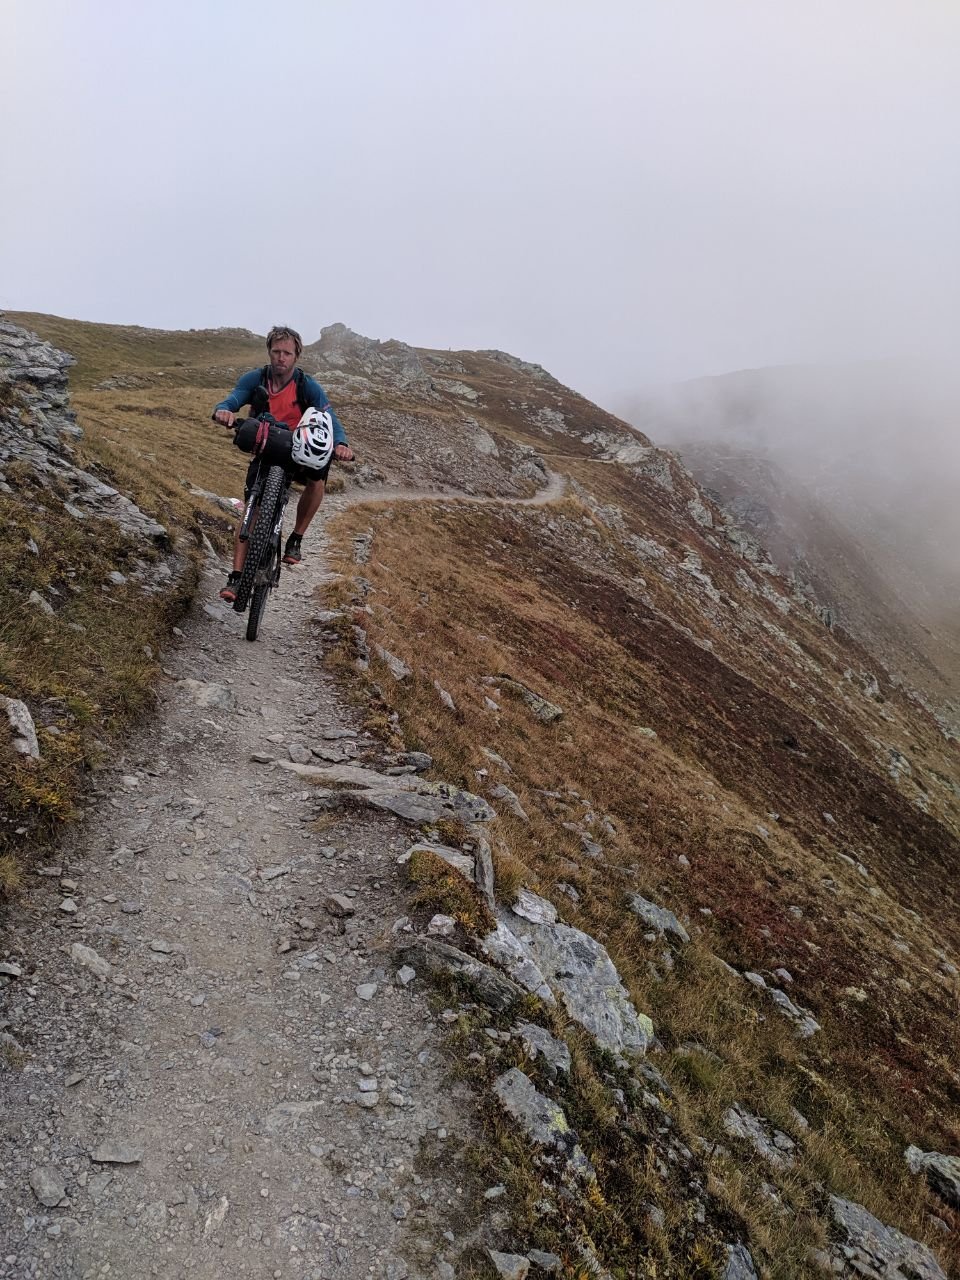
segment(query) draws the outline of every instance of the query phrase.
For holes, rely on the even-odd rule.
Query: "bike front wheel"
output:
[[[264,612],[267,600],[272,584],[267,583],[256,586],[253,593],[249,611],[246,629],[246,639],[253,642],[257,639],[261,620]]]
[[[286,482],[286,477],[283,467],[273,465],[269,470],[257,513],[256,522],[249,539],[246,557],[238,585],[234,609],[238,612],[243,612],[253,593],[258,573],[266,561],[272,535],[284,497]]]

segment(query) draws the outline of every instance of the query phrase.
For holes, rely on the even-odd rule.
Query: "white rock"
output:
[[[71,945],[71,958],[77,964],[87,969],[100,978],[105,979],[112,974],[112,966],[93,949],[79,942]]]
[[[207,1216],[204,1224],[203,1235],[208,1237],[221,1227],[229,1210],[229,1199],[223,1195]]]
[[[0,705],[6,712],[12,735],[12,745],[15,752],[33,759],[39,759],[40,755],[35,727],[29,710],[22,701],[5,697],[0,697]]]
[[[440,937],[444,937],[452,935],[456,927],[456,921],[451,917],[443,914],[437,913],[431,919],[428,925],[427,930],[428,935]]]

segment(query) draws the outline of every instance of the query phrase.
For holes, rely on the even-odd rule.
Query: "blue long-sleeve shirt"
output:
[[[230,395],[216,405],[215,412],[221,410],[237,413],[243,406],[251,404],[254,393],[261,384],[262,368],[249,371],[240,378]],[[348,444],[346,434],[321,385],[309,375],[303,372],[303,386],[304,394],[309,406],[330,413],[334,430],[334,444]]]

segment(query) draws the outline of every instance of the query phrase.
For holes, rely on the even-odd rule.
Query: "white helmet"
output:
[[[293,432],[292,457],[293,461],[310,469],[321,470],[331,461],[334,448],[333,420],[329,411],[309,408],[303,415],[297,427]]]

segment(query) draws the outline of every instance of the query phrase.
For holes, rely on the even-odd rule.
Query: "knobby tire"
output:
[[[283,499],[285,484],[285,472],[281,466],[272,466],[269,471],[258,509],[256,523],[249,537],[247,553],[237,590],[234,610],[241,613],[246,607],[254,588],[256,577],[268,551],[279,505]]]
[[[246,639],[253,642],[257,639],[259,627],[265,607],[271,584],[259,584],[254,590],[248,616],[246,631]]]

